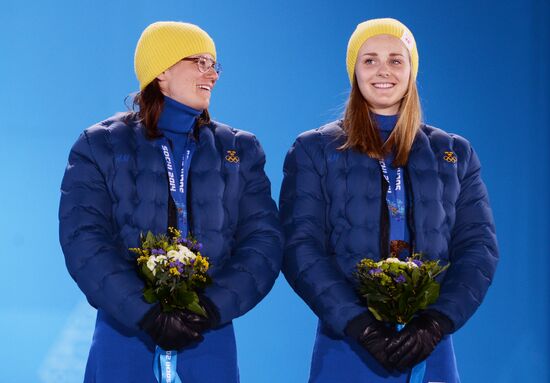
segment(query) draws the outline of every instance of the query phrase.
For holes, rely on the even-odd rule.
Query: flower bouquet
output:
[[[155,235],[150,232],[140,237],[141,243],[140,248],[130,248],[129,250],[137,254],[137,264],[139,273],[146,283],[143,293],[144,299],[149,303],[159,302],[163,311],[167,312],[179,309],[186,309],[206,317],[207,315],[203,307],[199,303],[199,298],[197,292],[202,290],[211,283],[211,279],[207,272],[209,268],[208,258],[201,255],[202,245],[192,237],[182,238],[180,231],[171,227],[168,230],[169,235],[163,234]]]
[[[376,262],[370,259],[363,259],[357,265],[355,276],[359,283],[358,289],[361,296],[365,299],[369,311],[380,321],[396,324],[407,324],[419,310],[423,310],[429,305],[435,302],[439,295],[440,285],[434,278],[448,268],[449,264],[443,266],[439,265],[439,261],[423,261],[420,254],[414,254],[405,261],[392,257]]]

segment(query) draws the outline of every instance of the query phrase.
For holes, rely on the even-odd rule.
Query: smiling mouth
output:
[[[376,83],[372,84],[375,88],[380,89],[390,89],[394,87],[396,85],[393,83]]]
[[[204,90],[209,91],[207,92],[211,92],[211,86],[207,85],[206,85],[200,84],[202,85],[197,85],[198,88]]]

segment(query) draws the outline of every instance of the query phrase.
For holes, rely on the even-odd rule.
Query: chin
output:
[[[196,105],[195,109],[207,109],[210,103],[210,101],[211,100],[202,98],[203,99],[200,99],[196,100]]]

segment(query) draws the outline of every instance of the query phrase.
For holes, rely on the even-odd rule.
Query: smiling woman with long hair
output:
[[[232,320],[253,308],[271,289],[280,269],[282,241],[276,206],[270,195],[270,183],[264,172],[265,155],[254,135],[211,120],[208,111],[212,92],[221,74],[214,43],[207,33],[196,25],[178,22],[157,22],[144,29],[136,48],[134,64],[141,91],[135,97],[136,111],[113,116],[85,130],[72,147],[63,181],[60,208],[60,239],[69,272],[89,301],[98,311],[95,331],[86,369],[85,382],[144,382],[167,381],[167,376],[179,376],[183,382],[239,382]],[[140,247],[140,234],[150,232],[157,234],[166,233],[169,227],[176,227],[185,235],[190,234],[203,245],[201,253],[210,259],[209,274],[213,281],[200,295],[200,303],[207,317],[182,309],[167,312],[158,304],[147,303],[143,296],[144,283],[138,275],[135,256],[127,249]]]
[[[351,90],[343,119],[301,134],[287,154],[280,200],[281,217],[285,234],[283,272],[288,282],[320,319],[311,367],[310,382],[406,382],[412,367],[426,359],[425,381],[459,383],[451,335],[464,325],[481,303],[494,275],[498,257],[494,224],[486,189],[481,177],[478,157],[467,140],[421,122],[421,111],[416,82],[419,58],[415,39],[407,27],[395,19],[375,19],[359,24],[349,40],[346,61]],[[450,265],[440,280],[441,288],[437,301],[419,313],[400,331],[374,317],[359,297],[354,272],[360,259],[408,258],[412,253],[421,253],[426,257]]]

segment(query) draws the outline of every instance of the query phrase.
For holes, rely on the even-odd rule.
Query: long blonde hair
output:
[[[381,159],[391,152],[395,152],[394,166],[405,166],[415,137],[420,127],[422,116],[420,101],[416,81],[411,75],[409,79],[407,90],[400,104],[396,126],[385,143],[382,140],[375,122],[372,118],[370,112],[370,107],[366,99],[362,95],[358,86],[356,77],[354,76],[352,87],[344,114],[343,126],[347,136],[346,142],[338,149],[353,149],[377,159]]]

